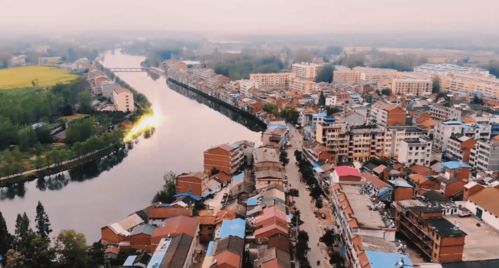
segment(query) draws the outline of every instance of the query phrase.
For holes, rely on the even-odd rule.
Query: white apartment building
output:
[[[359,84],[360,80],[360,74],[359,72],[347,67],[338,65],[335,68],[333,75],[333,82],[337,83],[354,85],[355,84]]]
[[[128,90],[120,87],[113,90],[113,104],[115,105],[115,109],[118,111],[125,112],[132,112],[135,110],[133,93]]]
[[[460,66],[452,64],[433,64],[427,63],[414,68],[414,72],[429,74],[434,76],[437,75],[443,75],[451,73],[455,73],[468,74],[477,75],[486,77],[490,75],[489,71],[484,69]]]
[[[450,107],[446,107],[442,105],[435,105],[430,108],[430,115],[432,119],[441,121],[452,120],[461,120],[461,111],[457,109]]]
[[[293,79],[293,74],[289,73],[256,73],[254,74],[250,74],[250,81],[254,81],[256,84],[256,88],[264,90],[287,90],[290,88],[291,82]]]
[[[335,106],[337,102],[337,96],[335,95],[327,95],[325,99],[325,105],[328,106]]]
[[[304,62],[300,63],[296,63],[292,64],[292,68],[291,68],[293,75],[294,73],[295,78],[304,80],[313,81],[314,81],[316,77],[321,66],[317,64],[313,63],[307,63]]]
[[[252,80],[239,80],[239,89],[241,93],[248,97],[252,96],[251,95],[250,90],[254,88],[257,88],[257,82]]]
[[[433,132],[434,136],[434,146],[437,150],[446,151],[447,149],[449,139],[452,134],[458,134],[475,139],[476,140],[484,139],[486,140],[490,138],[491,130],[491,125],[473,124],[465,124],[461,121],[453,120],[449,120],[447,121],[438,121],[435,127]]]
[[[460,134],[464,124],[460,121],[452,120],[446,121],[438,121],[433,131],[433,135],[434,147],[438,150],[443,151],[447,149],[448,140],[452,134]]]
[[[380,128],[358,126],[349,128],[346,123],[338,123],[334,124],[316,124],[316,141],[321,144],[325,145],[329,152],[337,156],[339,160],[358,161],[366,161],[373,156],[383,156],[385,142],[384,133],[384,129]]]
[[[306,94],[310,93],[314,90],[315,86],[315,82],[310,80],[298,79],[293,79],[291,83],[291,84],[290,88],[295,91],[299,91]]]
[[[474,147],[471,151],[471,157],[470,164],[479,170],[484,171],[490,170],[491,171],[499,171],[499,136],[495,136],[492,140],[478,140]]]
[[[466,92],[470,94],[478,92],[487,96],[492,97],[499,98],[499,79],[492,77],[485,77],[476,75],[462,74],[449,74],[440,76],[441,89],[448,91],[461,92]]]
[[[417,75],[406,73],[402,73],[398,77],[393,79],[391,83],[391,89],[393,94],[397,95],[420,96],[424,96],[431,95],[432,91],[432,87],[433,83],[431,77],[418,77]]]
[[[393,78],[397,76],[397,71],[393,69],[382,68],[360,67],[356,67],[353,69],[359,73],[359,80],[361,84],[375,84],[379,88],[390,87],[391,82]]]
[[[405,112],[400,106],[390,103],[386,103],[382,101],[379,101],[371,105],[369,112],[368,118],[368,122],[383,127],[395,125],[405,125]]]
[[[399,162],[408,166],[415,164],[423,165],[425,166],[429,166],[432,146],[431,140],[421,137],[415,139],[406,139],[403,141],[401,143],[397,159]]]
[[[417,139],[424,136],[425,134],[422,129],[416,127],[410,126],[394,126],[385,129],[384,157],[397,158],[400,148],[402,141],[409,139]]]
[[[469,143],[473,144],[474,140],[472,138],[465,136],[457,136],[453,135],[449,138],[446,151],[447,155],[456,160],[468,163],[470,159],[465,159],[465,157],[469,157],[469,155],[465,155],[465,145]]]

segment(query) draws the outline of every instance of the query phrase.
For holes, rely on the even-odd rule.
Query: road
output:
[[[314,216],[315,205],[312,201],[305,183],[300,181],[300,175],[294,154],[295,150],[301,150],[303,142],[303,137],[294,127],[290,127],[290,139],[291,147],[287,150],[289,161],[288,165],[285,167],[288,178],[288,182],[290,188],[294,188],[299,190],[299,196],[294,198],[296,208],[301,212],[301,220],[305,222],[300,226],[300,230],[304,230],[308,233],[309,239],[308,245],[310,249],[308,253],[308,259],[312,267],[331,267],[327,259],[326,245],[318,242],[323,233],[321,222]],[[317,261],[320,261],[320,265],[317,265]]]

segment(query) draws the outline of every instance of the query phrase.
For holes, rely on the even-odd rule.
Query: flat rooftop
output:
[[[368,208],[373,205],[368,195],[359,193],[360,185],[352,185],[342,184],[342,188],[348,200],[353,211],[354,216],[357,220],[360,228],[375,228],[379,229],[385,227],[385,223],[383,221],[379,211],[373,211]]]
[[[485,223],[480,221],[474,216],[467,217],[449,216],[444,216],[447,220],[456,225],[468,235],[465,238],[465,243],[463,257],[463,261],[495,259],[499,258],[499,236],[499,232]],[[480,227],[476,226],[479,222]]]
[[[362,235],[362,244],[365,250],[379,251],[386,252],[397,252],[397,249],[394,243],[395,242],[391,242],[384,240],[384,239],[366,235]]]

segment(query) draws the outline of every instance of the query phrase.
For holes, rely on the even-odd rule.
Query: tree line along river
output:
[[[37,202],[42,201],[48,214],[55,234],[62,229],[74,229],[85,234],[89,243],[98,240],[100,236],[100,228],[149,205],[154,195],[163,185],[162,177],[166,172],[171,170],[177,173],[202,170],[203,151],[211,146],[245,139],[259,144],[261,134],[246,127],[232,120],[237,120],[238,116],[225,109],[219,109],[213,105],[206,105],[169,88],[164,78],[154,79],[145,72],[116,73],[123,80],[148,98],[156,115],[161,119],[153,136],[147,139],[141,139],[130,152],[121,151],[99,160],[93,161],[65,172],[61,175],[47,177],[0,190],[0,210],[4,215],[10,230],[13,232],[17,213],[26,212],[33,221]],[[139,67],[144,58],[140,56],[132,56],[116,51],[104,54],[102,62],[105,67]]]

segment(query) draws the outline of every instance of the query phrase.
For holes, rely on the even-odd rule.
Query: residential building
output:
[[[60,57],[39,57],[38,60],[38,64],[44,66],[57,66],[62,63],[62,58]]]
[[[331,183],[343,183],[350,182],[348,183],[356,182],[360,182],[361,180],[361,174],[356,168],[348,166],[337,166],[331,174],[330,176],[331,178]]]
[[[218,267],[229,268],[238,268],[242,267],[243,256],[244,252],[244,239],[237,236],[230,235],[228,237],[210,242],[202,267],[203,268],[214,268]]]
[[[484,171],[499,171],[499,136],[496,136],[490,140],[478,140],[475,145],[475,147],[471,150],[470,157],[470,164],[479,170]]]
[[[276,148],[277,149],[281,149],[285,147],[288,142],[289,129],[284,121],[275,121],[268,124],[266,129],[262,135],[262,142],[263,146],[268,147]]]
[[[448,140],[449,140],[452,134],[460,134],[464,124],[460,121],[452,120],[447,121],[438,121],[433,131],[433,144],[435,149],[443,151],[447,149]]]
[[[424,137],[420,137],[416,139],[406,139],[401,142],[399,151],[397,159],[400,163],[407,165],[405,166],[410,166],[414,164],[424,165],[425,166],[429,166],[430,162],[430,158],[432,146],[432,141]]]
[[[359,80],[360,84],[370,84],[374,85],[378,88],[383,88],[390,87],[390,84],[393,78],[397,75],[397,71],[392,69],[384,68],[360,67],[356,67],[353,69],[359,73]]]
[[[384,133],[385,137],[384,146],[384,151],[383,156],[391,158],[397,158],[400,148],[401,142],[407,139],[416,139],[425,135],[422,129],[412,126],[392,126],[386,128]]]
[[[486,77],[474,75],[464,74],[447,74],[449,75],[440,76],[441,86],[442,90],[448,91],[459,92],[466,92],[469,94],[479,93],[489,97],[495,98],[499,98],[499,79],[492,77]]]
[[[477,191],[473,193],[466,197],[465,207],[474,215],[479,219],[486,223],[495,229],[499,231],[499,202],[497,202],[499,195],[499,189],[496,187],[479,187]],[[475,182],[471,182],[475,184]]]
[[[131,112],[135,111],[134,97],[132,93],[128,90],[120,87],[121,88],[115,88],[113,91],[113,98],[112,96],[114,106],[117,111],[124,112]]]
[[[370,109],[368,118],[368,122],[375,124],[382,127],[387,127],[399,125],[406,125],[406,119],[405,110],[399,106],[394,104],[388,103],[382,101],[378,101],[372,105]]]
[[[151,237],[151,245],[157,249],[161,245],[161,241],[168,236],[172,237],[176,236],[185,235],[191,237],[192,245],[196,245],[199,240],[199,220],[193,217],[181,216],[175,216],[164,221],[164,225],[155,229]]]
[[[462,135],[451,135],[448,141],[446,154],[453,159],[464,162],[468,163],[470,160],[471,150],[475,147],[476,141],[472,138]]]
[[[254,82],[256,88],[264,90],[287,90],[290,88],[291,82],[293,79],[293,73],[255,73],[250,75],[249,80]]]
[[[146,268],[167,268],[171,267],[186,268],[192,267],[194,260],[193,256],[196,244],[194,239],[190,236],[185,234],[180,234],[182,235],[169,236],[161,239],[148,264]]]
[[[360,74],[359,72],[347,67],[336,65],[335,68],[333,75],[333,82],[335,83],[350,84],[354,85],[355,84],[359,84],[360,80]]]
[[[175,187],[176,193],[191,193],[199,196],[203,196],[207,190],[207,184],[209,179],[205,172],[192,172],[190,173],[184,173],[177,176],[175,182]]]
[[[137,226],[144,223],[144,221],[138,214],[134,213],[119,221],[101,228],[101,242],[104,244],[112,244],[119,245],[123,243],[128,244],[130,235],[132,230]]]
[[[204,152],[204,172],[207,174],[211,174],[222,173],[227,175],[228,180],[230,180],[230,176],[235,175],[244,163],[245,158],[242,150],[238,143],[233,144],[225,144],[216,146],[209,149]]]
[[[442,105],[433,105],[430,109],[430,115],[432,119],[437,120],[443,121],[452,120],[461,120],[461,111],[457,109],[450,107],[446,107]]]
[[[425,64],[418,66],[414,68],[414,72],[429,74],[434,76],[437,75],[443,75],[451,73],[455,73],[475,75],[479,76],[488,77],[490,74],[488,70],[483,69],[479,68],[467,67],[451,64],[435,64],[425,63]]]
[[[426,96],[431,95],[433,82],[431,78],[427,77],[418,77],[414,75],[403,73],[405,74],[393,79],[391,83],[391,87],[392,93],[396,95],[415,96]]]
[[[346,262],[346,267],[352,267],[356,268],[367,267],[383,267],[373,259],[370,254],[373,250],[380,254],[396,254],[399,261],[403,259],[405,263],[411,263],[410,259],[405,255],[396,253],[397,249],[394,242],[396,229],[394,223],[384,216],[381,211],[384,206],[382,202],[372,201],[372,200],[364,185],[343,183],[340,184],[334,183],[331,186],[331,200],[333,207],[333,217],[338,236],[339,236],[338,242],[341,249],[340,253],[344,258]]]
[[[320,68],[320,65],[313,63],[307,63],[303,62],[301,63],[296,63],[292,64],[291,71],[294,75],[295,78],[303,80],[314,81],[317,75]]]
[[[310,93],[314,90],[315,82],[310,80],[300,79],[295,79],[291,82],[290,87],[291,89],[295,91],[298,91],[305,94],[309,94]]]
[[[13,67],[23,66],[26,65],[26,55],[21,54],[23,55],[12,56],[10,60],[10,66]]]
[[[466,233],[461,230],[455,225],[445,218],[443,216],[442,208],[438,205],[436,206],[428,204],[418,200],[404,200],[396,202],[396,222],[399,232],[413,243],[425,257],[433,262],[445,263],[462,261],[464,249]]]

